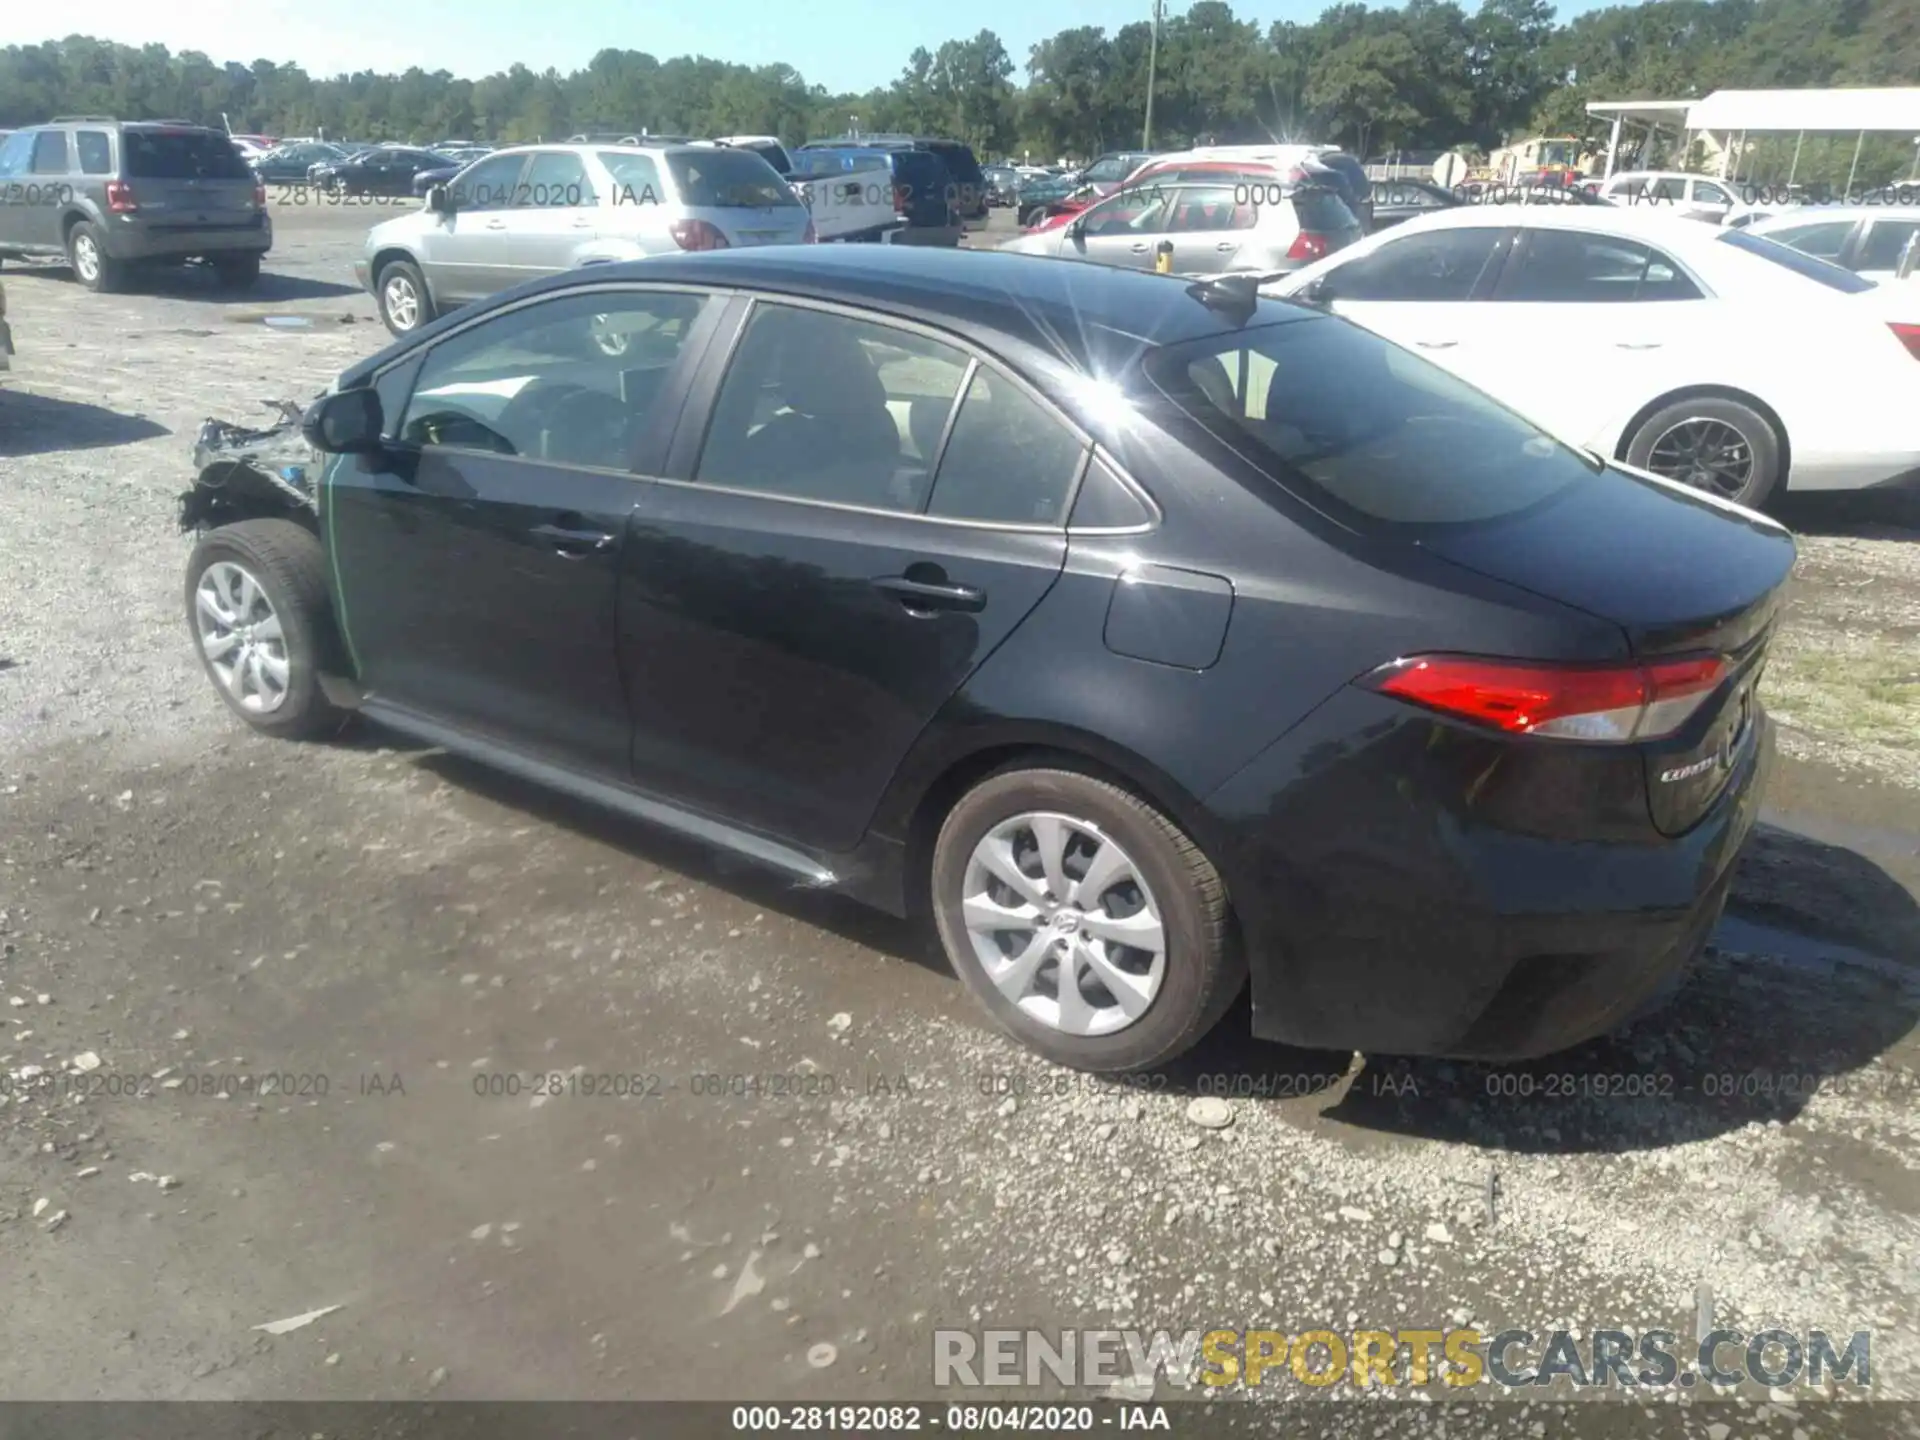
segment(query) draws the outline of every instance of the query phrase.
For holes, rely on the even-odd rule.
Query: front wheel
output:
[[[326,699],[319,677],[332,633],[323,546],[312,532],[293,521],[256,518],[209,531],[196,545],[188,566],[185,595],[188,620],[206,672],[230,710],[259,732],[287,737],[310,737],[337,730],[346,716]]]
[[[1783,478],[1781,439],[1767,419],[1749,406],[1729,398],[1705,397],[1669,403],[1648,417],[1634,432],[1627,445],[1627,463],[1723,499],[1756,509],[1767,505]]]
[[[1004,1028],[1049,1060],[1086,1071],[1121,1074],[1163,1064],[1195,1045],[1217,1022],[1243,986],[1246,965],[1232,937],[1224,883],[1198,846],[1167,816],[1130,790],[1079,772],[1053,768],[1014,768],[993,775],[968,792],[951,810],[935,842],[930,879],[932,906],[945,951],[963,983]]]

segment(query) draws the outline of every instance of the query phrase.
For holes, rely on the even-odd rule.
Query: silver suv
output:
[[[354,267],[357,281],[376,297],[383,319],[395,336],[410,333],[451,307],[477,300],[531,279],[586,265],[678,252],[776,244],[813,243],[816,237],[806,205],[766,161],[751,151],[697,142],[629,145],[576,144],[527,146],[498,151],[470,165],[446,185],[429,189],[424,209],[374,226]]]

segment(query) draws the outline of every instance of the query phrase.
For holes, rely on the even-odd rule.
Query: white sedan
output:
[[[1837,490],[1920,483],[1920,286],[1875,286],[1845,270],[1748,233],[1631,209],[1539,206],[1510,211],[1463,207],[1407,221],[1269,284],[1267,291],[1316,303],[1424,356],[1577,445],[1748,506],[1761,507],[1782,490]]]

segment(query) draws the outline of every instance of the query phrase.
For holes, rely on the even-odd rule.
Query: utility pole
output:
[[[1142,150],[1151,150],[1151,139],[1155,77],[1157,62],[1157,42],[1162,10],[1162,0],[1153,0],[1152,24],[1150,38],[1149,66]]]

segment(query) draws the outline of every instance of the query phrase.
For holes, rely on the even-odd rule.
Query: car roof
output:
[[[1834,221],[1856,221],[1863,218],[1881,218],[1895,220],[1920,218],[1913,210],[1881,205],[1822,205],[1806,204],[1786,206],[1751,222],[1747,228],[1756,230],[1786,227],[1790,225]]]
[[[1664,244],[1689,246],[1714,239],[1720,228],[1651,206],[1601,206],[1570,202],[1542,204],[1469,204],[1438,211],[1404,222],[1391,233],[1404,234],[1438,228],[1469,227],[1567,228],[1620,234],[1624,237],[1659,238]]]
[[[751,247],[677,255],[669,254],[563,272],[503,293],[518,301],[537,294],[620,280],[721,288],[737,287],[850,307],[949,330],[1015,360],[1063,366],[1079,375],[1115,375],[1135,361],[1143,349],[1195,340],[1242,329],[1241,318],[1207,307],[1181,279],[1069,260],[954,247],[833,245]],[[1320,312],[1273,297],[1261,297],[1246,326],[1316,318]],[[355,365],[342,376],[342,386],[358,383],[412,343],[404,341]],[[473,317],[495,307],[492,301],[452,314]]]

